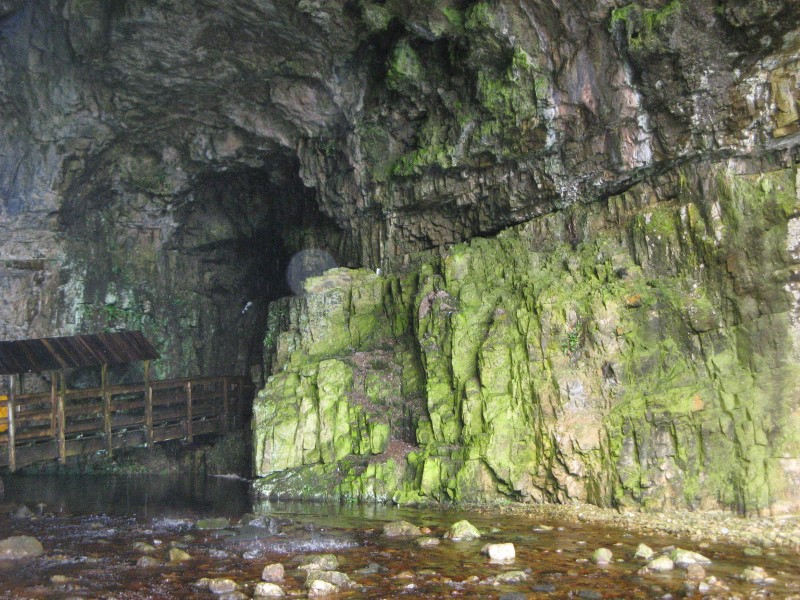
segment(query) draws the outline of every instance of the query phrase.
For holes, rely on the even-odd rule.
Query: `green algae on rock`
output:
[[[725,507],[747,512],[790,509],[800,501],[793,480],[800,454],[800,410],[787,394],[800,383],[800,373],[794,361],[800,337],[793,298],[800,294],[793,277],[800,257],[796,168],[734,177],[727,168],[701,166],[662,176],[657,184],[643,183],[603,203],[575,206],[502,232],[494,239],[477,239],[426,259],[411,273],[383,276],[364,271],[338,269],[309,281],[306,295],[291,300],[289,326],[277,336],[278,361],[254,408],[255,461],[261,493],[285,497],[391,500],[398,502],[584,501],[604,506],[637,505],[648,509]],[[390,452],[393,443],[403,443],[403,453]]]

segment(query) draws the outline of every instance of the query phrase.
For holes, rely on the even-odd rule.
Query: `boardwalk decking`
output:
[[[0,466],[12,470],[41,461],[57,459],[64,463],[67,457],[105,450],[112,453],[115,449],[178,439],[192,440],[194,436],[226,432],[240,426],[245,405],[253,388],[248,379],[241,377],[206,377],[200,378],[158,381],[127,385],[104,385],[100,388],[80,390],[57,389],[54,377],[50,392],[10,394],[0,398]]]

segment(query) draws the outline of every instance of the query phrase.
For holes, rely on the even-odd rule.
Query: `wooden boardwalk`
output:
[[[55,377],[49,392],[10,394],[6,397],[0,396],[0,467],[8,467],[11,471],[37,462],[56,459],[64,463],[67,457],[105,450],[111,453],[116,449],[179,439],[193,440],[193,436],[225,433],[242,425],[245,404],[252,393],[252,385],[247,378],[228,376],[156,381],[125,385],[104,385],[94,389],[74,390],[58,389]]]

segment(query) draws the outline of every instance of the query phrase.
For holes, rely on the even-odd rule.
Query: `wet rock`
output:
[[[340,589],[346,589],[351,587],[351,580],[347,574],[337,571],[310,571],[307,576],[306,584],[309,585],[315,581],[323,581],[331,584]]]
[[[763,550],[758,547],[754,547],[745,547],[743,551],[744,555],[748,557],[759,557],[763,555]]]
[[[320,580],[313,580],[309,586],[308,597],[315,597],[328,595],[338,593],[340,589],[328,582]]]
[[[179,548],[171,548],[169,551],[169,561],[174,563],[177,562],[181,562],[189,560],[192,558],[190,554],[183,550]]]
[[[132,549],[138,552],[148,554],[153,552],[157,549],[154,546],[148,543],[140,541],[136,541],[132,546]]]
[[[487,544],[482,548],[481,552],[487,555],[491,561],[500,563],[507,562],[511,562],[515,560],[515,548],[513,543],[498,543],[494,544]]]
[[[215,594],[223,594],[236,591],[238,586],[237,586],[236,582],[228,578],[214,578],[208,580],[208,590]]]
[[[592,562],[599,565],[606,565],[610,563],[613,557],[613,553],[609,549],[605,548],[598,548],[593,552],[592,557]]]
[[[706,572],[702,565],[694,563],[687,566],[687,579],[691,581],[700,581],[706,577]]]
[[[299,569],[309,571],[332,571],[338,568],[339,562],[336,556],[332,554],[317,554],[305,556],[301,559],[301,563],[298,567]]]
[[[406,521],[398,521],[394,522],[386,523],[383,528],[383,533],[388,537],[415,537],[421,535],[421,530],[416,526]]]
[[[536,592],[545,593],[552,593],[556,591],[556,585],[549,583],[540,583],[532,586],[532,591]]]
[[[481,538],[481,535],[477,528],[466,520],[461,520],[452,525],[446,535],[450,539],[453,541],[468,541]]]
[[[751,566],[744,570],[741,575],[741,579],[749,583],[758,584],[767,583],[771,579],[763,568],[756,566]]]
[[[371,562],[365,567],[361,569],[354,571],[358,574],[363,574],[367,575],[388,572],[388,569],[374,562]]]
[[[215,530],[224,529],[230,526],[230,521],[226,518],[209,518],[199,520],[196,524],[196,528],[200,530]]]
[[[160,566],[161,562],[153,557],[147,556],[142,556],[136,561],[136,566],[142,568],[151,568]]]
[[[601,593],[593,590],[579,590],[576,595],[583,600],[602,600],[603,596]]]
[[[666,556],[660,556],[656,558],[651,560],[647,563],[647,567],[650,571],[655,572],[665,572],[670,571],[674,569],[674,563],[670,557]]]
[[[33,513],[27,506],[23,504],[18,507],[14,510],[12,514],[12,518],[19,519],[27,519],[32,517]]]
[[[23,535],[24,536],[13,536],[0,541],[0,560],[12,560],[36,557],[42,555],[44,551],[41,543],[35,537]]]
[[[638,559],[649,560],[654,556],[654,551],[648,546],[642,543],[641,542],[638,546],[634,555],[634,558]]]
[[[527,600],[528,596],[526,594],[518,592],[509,592],[500,595],[499,600]]]
[[[528,576],[526,572],[521,570],[514,570],[512,571],[508,571],[498,574],[494,579],[499,583],[506,584],[519,583],[527,580]]]
[[[234,591],[232,592],[228,592],[221,594],[217,596],[217,600],[248,600],[248,596],[242,592],[238,591]]]
[[[276,582],[283,581],[285,574],[285,570],[283,565],[279,563],[275,563],[264,566],[261,576],[262,580],[266,582]]]
[[[441,543],[439,539],[434,537],[428,536],[424,536],[416,539],[416,544],[421,547],[428,547],[437,546]]]
[[[284,597],[285,595],[283,589],[279,586],[273,583],[267,582],[259,582],[254,589],[254,597],[257,598],[269,597],[267,598]]]
[[[711,564],[711,560],[698,553],[678,548],[671,552],[670,557],[675,565],[681,568],[685,568],[691,564],[704,564],[706,565]]]

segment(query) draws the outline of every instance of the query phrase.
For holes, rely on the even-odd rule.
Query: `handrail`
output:
[[[149,380],[133,384],[106,385],[105,376],[99,389],[67,390],[62,380],[60,387],[53,379],[49,392],[19,393],[14,390],[7,398],[0,395],[0,467],[7,466],[13,471],[26,464],[56,458],[63,464],[68,456],[93,452],[104,449],[110,453],[117,448],[145,444],[151,448],[155,443],[173,439],[187,439],[191,442],[195,436],[211,433],[224,433],[240,425],[245,406],[245,395],[252,392],[252,384],[247,378],[239,376],[208,376],[167,380]]]

